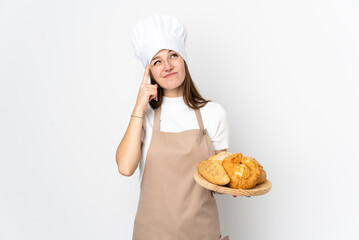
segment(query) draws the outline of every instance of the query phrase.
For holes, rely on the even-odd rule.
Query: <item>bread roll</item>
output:
[[[233,154],[234,153],[225,152],[221,152],[215,155],[212,155],[208,160],[212,161],[216,161],[222,165],[222,163],[223,159]]]
[[[260,168],[255,161],[252,160],[252,158],[244,156],[240,153],[236,153],[238,154],[233,154],[229,156],[224,159],[222,164],[230,179],[229,186],[233,188],[242,189],[249,189],[254,187],[258,182],[260,180],[261,174]]]
[[[214,184],[220,185],[224,185],[228,184],[230,187],[238,189],[249,189],[254,187],[258,184],[260,184],[266,181],[266,173],[261,165],[255,158],[244,156],[240,153],[220,152],[219,154],[213,155],[207,160],[200,161],[197,165],[198,172],[208,181]]]
[[[254,158],[249,158],[258,165],[260,172],[261,173],[259,178],[257,182],[257,184],[260,184],[265,182],[266,180],[266,173],[261,164]]]
[[[222,165],[218,161],[210,160],[201,160],[197,165],[198,172],[208,181],[214,184],[221,185],[225,185],[229,183],[230,179],[227,174]]]

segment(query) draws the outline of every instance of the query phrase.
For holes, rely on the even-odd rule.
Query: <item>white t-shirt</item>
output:
[[[161,112],[160,131],[167,132],[180,132],[192,129],[199,129],[199,127],[194,110],[190,108],[185,104],[182,96],[172,98],[163,96],[163,99],[161,107]],[[229,126],[226,113],[224,109],[220,104],[213,102],[208,102],[204,107],[200,108],[204,128],[208,130],[208,134],[215,150],[229,149]],[[141,184],[147,154],[151,140],[154,120],[154,111],[149,103],[144,115],[141,139],[143,143],[139,165],[140,172],[139,176],[139,180]]]

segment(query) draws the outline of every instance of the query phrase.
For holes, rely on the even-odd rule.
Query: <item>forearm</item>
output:
[[[131,117],[128,127],[126,131],[122,140],[117,149],[116,156],[116,160],[118,167],[119,172],[123,175],[127,176],[131,176],[135,171],[138,165],[140,159],[141,153],[141,137],[143,121],[143,118]],[[131,115],[143,117],[144,115],[144,110],[136,108],[135,107]]]

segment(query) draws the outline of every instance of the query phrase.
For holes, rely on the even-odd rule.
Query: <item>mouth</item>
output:
[[[171,73],[166,75],[163,77],[168,78],[173,76],[178,73]]]

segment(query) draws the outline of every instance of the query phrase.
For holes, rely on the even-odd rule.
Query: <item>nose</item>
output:
[[[173,69],[173,66],[170,61],[166,61],[165,59],[164,64],[164,69],[165,71],[169,71],[169,70]]]

